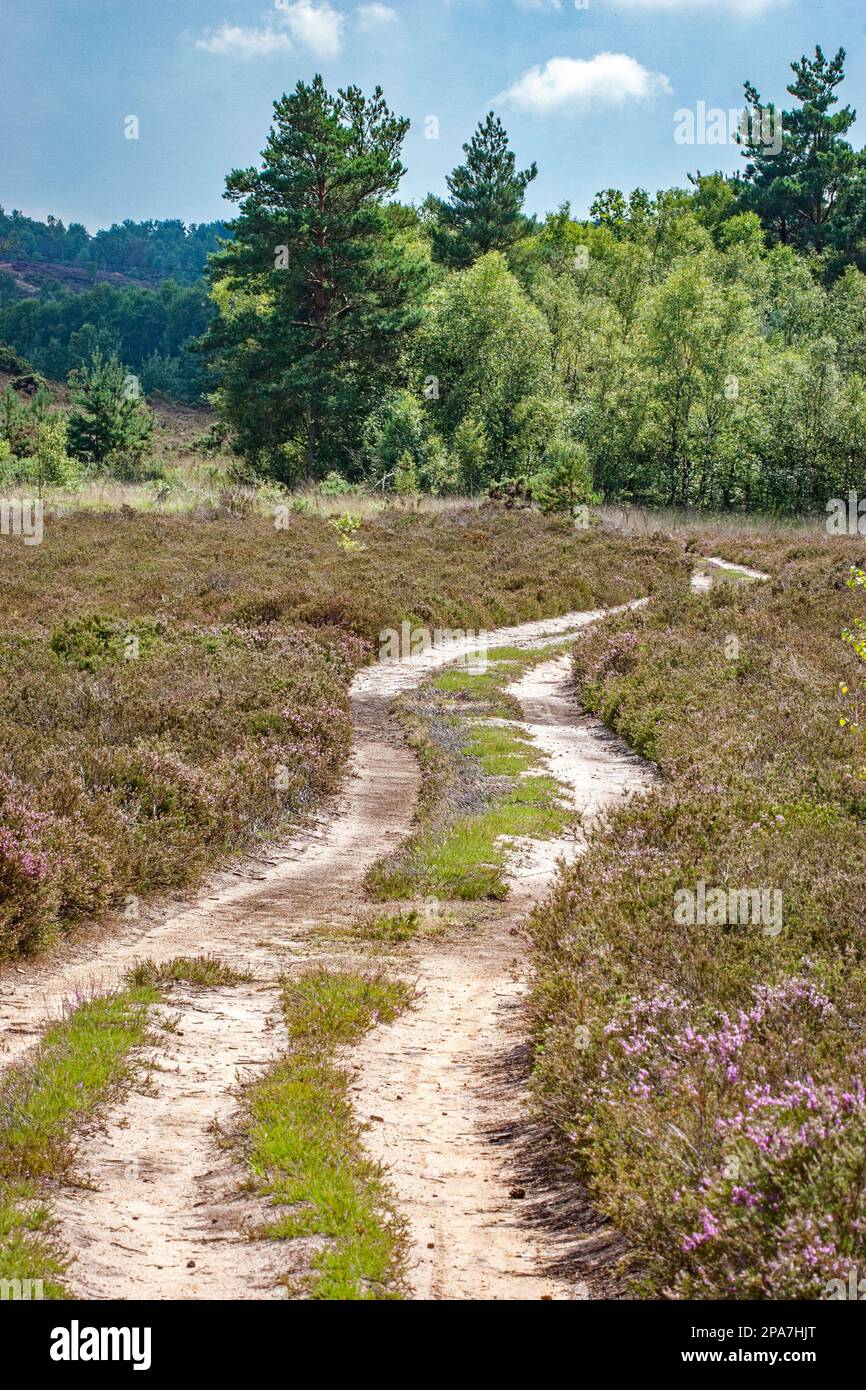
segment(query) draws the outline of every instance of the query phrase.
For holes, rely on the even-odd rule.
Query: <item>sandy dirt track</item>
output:
[[[59,1192],[56,1205],[63,1239],[77,1257],[68,1282],[78,1297],[255,1299],[286,1296],[276,1279],[291,1270],[292,1256],[285,1246],[245,1238],[262,1211],[236,1191],[238,1174],[219,1142],[219,1130],[231,1126],[236,1079],[253,1075],[281,1050],[275,981],[280,972],[327,957],[329,949],[311,929],[349,922],[363,905],[361,884],[367,867],[409,833],[419,773],[389,710],[393,697],[465,651],[459,641],[399,663],[380,663],[360,671],[352,686],[353,752],[344,790],[317,824],[259,858],[217,875],[194,901],[83,934],[45,960],[12,968],[0,978],[0,1067],[25,1053],[68,999],[116,985],[135,960],[212,952],[255,976],[250,985],[198,992],[176,987],[164,1009],[177,1023],[149,1052],[150,1081],[117,1104],[83,1147],[79,1168],[95,1185]],[[522,845],[515,858],[510,905],[479,943],[421,947],[413,966],[424,994],[418,1008],[370,1036],[353,1060],[359,1116],[370,1120],[369,1146],[384,1158],[413,1230],[412,1281],[416,1296],[448,1299],[574,1297],[576,1285],[546,1272],[566,1251],[532,1222],[518,1199],[509,1198],[509,1158],[496,1139],[523,1129],[522,1081],[508,1059],[523,1042],[524,945],[511,931],[549,884],[558,853],[579,853],[579,841]],[[513,687],[531,731],[587,816],[645,784],[649,771],[599,725],[579,716],[567,689],[567,658],[539,665]],[[576,632],[604,614],[585,612],[490,633],[489,644],[534,647]]]

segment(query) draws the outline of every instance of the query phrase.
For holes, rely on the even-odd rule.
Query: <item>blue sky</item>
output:
[[[319,70],[329,85],[381,83],[391,106],[414,122],[403,153],[408,169],[401,196],[421,199],[427,191],[444,192],[444,181],[476,123],[492,105],[503,117],[522,164],[537,160],[540,175],[529,191],[527,209],[540,213],[566,200],[582,215],[599,188],[682,184],[689,170],[736,167],[740,159],[732,145],[684,146],[674,141],[675,112],[701,103],[726,110],[741,105],[743,79],[751,79],[766,98],[783,100],[791,60],[821,43],[827,53],[842,45],[849,52],[844,97],[862,113],[852,138],[866,144],[866,8],[861,0],[417,0],[74,0],[0,0],[0,204],[43,218],[49,211],[94,229],[123,218],[176,217],[198,222],[232,214],[222,195],[226,171],[255,162],[266,137],[273,99]],[[139,119],[139,139],[125,139],[124,122],[132,114]],[[430,116],[438,119],[438,139],[427,138]]]

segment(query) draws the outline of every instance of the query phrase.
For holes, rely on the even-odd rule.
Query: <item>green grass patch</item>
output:
[[[406,1006],[411,995],[403,982],[381,974],[361,975],[353,972],[316,969],[283,981],[283,1005],[290,1041],[308,1046],[325,1047],[356,1043],[371,1028],[380,1022],[391,1022]]]
[[[439,895],[460,901],[503,900],[509,892],[503,873],[508,855],[508,837],[546,838],[564,833],[575,817],[564,805],[560,783],[540,771],[547,760],[518,721],[523,711],[506,687],[536,664],[571,649],[574,640],[564,640],[528,651],[507,646],[490,650],[488,670],[476,675],[454,668],[426,681],[417,697],[403,706],[402,715],[422,764],[421,828],[395,853],[373,863],[365,878],[365,888],[378,901],[403,901],[428,895]],[[449,725],[456,727],[461,738],[456,754],[441,734]],[[478,812],[455,813],[454,808],[467,800],[482,804]],[[460,696],[460,706],[441,697]]]
[[[362,920],[354,924],[352,932],[353,936],[385,944],[400,944],[414,939],[418,935],[423,923],[417,910],[409,909],[401,912],[381,915]]]
[[[509,890],[504,874],[509,849],[508,840],[515,837],[550,838],[564,833],[574,821],[573,813],[562,803],[560,784],[552,777],[542,775],[525,778],[480,815],[461,818],[442,833],[423,833],[411,843],[402,861],[374,866],[367,878],[368,889],[383,899],[404,900],[425,893],[436,894],[462,901],[505,900]]]
[[[459,670],[446,671],[431,680],[432,687],[444,694],[453,696],[462,701],[467,700],[492,707],[495,712],[507,718],[518,713],[516,702],[504,693],[502,685],[518,676],[520,668],[516,665],[510,668],[504,665],[475,674]]]
[[[95,998],[80,1005],[60,1023],[48,1029],[34,1058],[9,1070],[0,1085],[0,1278],[42,1280],[44,1297],[65,1298],[61,1277],[67,1262],[54,1239],[50,1209],[39,1192],[40,1179],[68,1180],[75,1157],[74,1130],[81,1118],[93,1112],[130,1074],[129,1053],[147,1040],[149,1007],[159,996],[145,986]]]
[[[324,1237],[326,1244],[313,1256],[307,1290],[312,1299],[332,1301],[392,1300],[402,1297],[406,1241],[404,1226],[394,1207],[380,1166],[366,1154],[348,1093],[348,1078],[332,1057],[336,1046],[355,1043],[378,1022],[390,1021],[412,1001],[412,987],[384,976],[317,969],[283,983],[283,1008],[293,1051],[247,1091],[249,1160],[258,1190],[284,1211],[258,1233],[264,1238],[287,1239],[309,1236]]]
[[[177,957],[158,964],[153,959],[146,959],[136,963],[127,978],[132,986],[146,986],[155,987],[161,984],[179,982],[205,987],[233,986],[251,981],[252,977],[249,973],[242,973],[223,963],[218,957],[211,955],[201,955],[196,957]]]
[[[25,1281],[42,1286],[42,1296],[47,1299],[61,1299],[68,1296],[61,1280],[68,1262],[56,1241],[50,1207],[41,1197],[36,1184],[0,1179],[0,1281]]]
[[[501,646],[488,649],[486,654],[488,662],[501,663],[505,662],[514,663],[524,663],[527,659],[527,650],[516,646]]]
[[[491,776],[519,776],[544,763],[543,755],[533,748],[530,736],[519,726],[479,722],[473,725],[469,737],[462,750],[466,755],[478,758],[485,773]]]

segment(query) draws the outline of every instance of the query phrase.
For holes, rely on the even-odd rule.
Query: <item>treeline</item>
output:
[[[600,193],[587,220],[573,218],[568,203],[540,223],[523,216],[523,199],[536,167],[518,171],[501,122],[491,114],[465,148],[466,160],[448,179],[448,196],[409,210],[392,201],[404,170],[399,155],[408,124],[388,110],[381,91],[328,93],[319,77],[279,100],[260,167],[231,173],[226,196],[240,205],[230,241],[208,264],[219,312],[206,337],[224,416],[234,431],[235,446],[255,470],[288,482],[338,471],[347,477],[437,492],[478,490],[510,479],[522,496],[557,479],[562,497],[629,497],[653,503],[794,510],[813,507],[863,480],[866,460],[866,277],[863,273],[866,157],[845,141],[855,113],[837,106],[845,54],[827,60],[820,50],[793,66],[793,109],[781,114],[783,138],[765,146],[746,138],[744,170],[735,177],[695,174],[686,189]],[[752,132],[775,128],[778,116],[747,83]]]
[[[213,391],[242,468],[290,484],[333,474],[403,491],[473,492],[505,487],[511,501],[629,498],[650,503],[795,511],[817,507],[863,483],[866,470],[866,154],[847,141],[855,112],[839,103],[845,53],[827,59],[820,48],[792,66],[791,109],[779,113],[747,82],[743,169],[735,176],[695,173],[685,188],[599,192],[586,219],[575,218],[568,203],[539,222],[522,211],[537,166],[519,170],[501,121],[491,113],[464,148],[465,160],[447,179],[447,196],[408,207],[396,201],[407,122],[389,110],[381,90],[328,92],[319,76],[279,99],[260,166],[230,173],[225,196],[239,208],[207,265],[205,283],[42,296],[0,309],[0,336],[46,375],[60,378],[100,354],[137,374],[144,390],[192,400]],[[198,248],[201,268],[208,230],[174,223],[125,223],[90,241]]]
[[[203,279],[191,286],[180,286],[170,279],[153,290],[135,288],[117,289],[103,285],[82,294],[64,293],[17,301],[0,310],[0,342],[8,343],[45,377],[62,380],[72,371],[88,365],[97,351],[105,358],[115,356],[139,378],[144,393],[160,392],[176,400],[196,401],[207,387],[207,368],[200,355],[187,349],[204,333],[216,310]]]
[[[40,261],[122,273],[132,278],[155,282],[170,278],[182,284],[191,284],[202,276],[208,255],[217,248],[217,238],[226,234],[223,222],[188,225],[178,219],[135,221],[127,220],[91,235],[81,223],[72,223],[67,226],[59,219],[49,215],[45,222],[29,218],[16,209],[8,213],[0,205],[0,261]]]

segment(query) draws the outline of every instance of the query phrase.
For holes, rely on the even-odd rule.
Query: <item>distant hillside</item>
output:
[[[16,209],[9,214],[0,205],[0,303],[40,293],[41,286],[54,282],[71,291],[92,289],[96,283],[108,283],[117,287],[152,286],[170,278],[182,285],[191,285],[201,278],[209,254],[217,248],[218,238],[227,236],[224,223],[186,224],[180,219],[135,221],[125,220],[91,235],[81,223],[66,224],[50,215],[45,222],[30,218]]]
[[[20,260],[7,260],[0,258],[0,277],[11,276],[14,281],[16,295],[7,297],[31,297],[38,294],[47,286],[56,286],[69,292],[82,292],[90,290],[97,284],[108,284],[117,288],[137,287],[142,288],[152,287],[154,281],[135,278],[118,272],[48,261]]]

